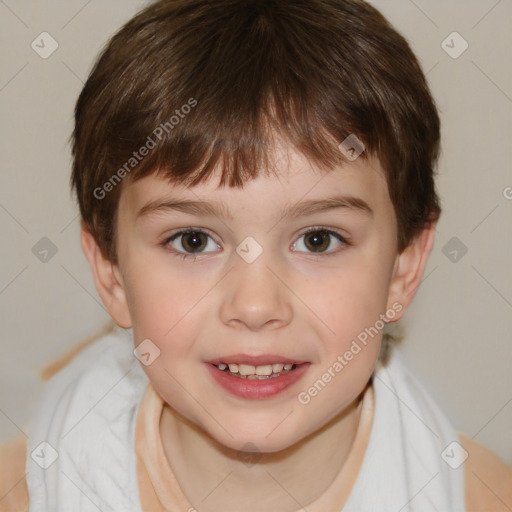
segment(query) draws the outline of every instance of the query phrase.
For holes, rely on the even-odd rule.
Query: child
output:
[[[15,492],[6,483],[0,510],[61,511],[342,511],[503,511],[512,509],[512,469],[496,456],[457,432],[393,351],[388,328],[402,317],[418,289],[433,241],[440,210],[433,177],[439,146],[439,118],[424,77],[407,43],[374,8],[360,0],[161,0],[144,9],[112,38],[93,70],[76,104],[72,180],[82,216],[82,246],[93,272],[97,290],[117,327],[84,348],[46,386],[31,424],[28,446],[9,446],[2,459],[14,464]]]

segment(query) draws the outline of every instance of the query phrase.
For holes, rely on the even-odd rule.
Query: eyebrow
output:
[[[189,200],[180,200],[169,198],[152,200],[145,205],[137,212],[136,219],[155,213],[167,211],[177,211],[198,216],[218,216],[233,220],[233,215],[224,203],[210,203],[205,201]],[[359,198],[351,196],[334,196],[329,198],[306,200],[293,205],[286,206],[281,212],[281,218],[291,218],[304,216],[340,208],[344,208],[365,213],[371,216],[373,215],[373,211],[367,202]]]

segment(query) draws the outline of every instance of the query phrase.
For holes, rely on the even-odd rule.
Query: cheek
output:
[[[328,278],[324,278],[324,285],[319,287],[312,298],[312,306],[319,314],[329,328],[332,337],[338,339],[342,345],[357,336],[361,331],[374,325],[386,311],[387,303],[390,270],[388,265],[368,258],[356,258],[332,272]]]
[[[131,278],[127,287],[133,324],[135,346],[148,338],[154,344],[160,356],[150,365],[142,367],[158,392],[168,403],[173,403],[181,412],[184,398],[181,383],[187,382],[190,363],[199,359],[195,342],[201,335],[207,300],[205,296],[212,285],[206,279],[194,278],[175,271],[171,272],[166,264],[148,263],[132,266]]]
[[[153,343],[159,356],[150,364],[142,367],[158,394],[180,412],[184,412],[193,407],[194,403],[188,403],[189,394],[183,393],[183,385],[187,382],[189,369],[187,363],[198,358],[194,354],[194,339],[198,337],[201,324],[195,315],[200,307],[199,300],[204,293],[203,286],[194,286],[190,281],[179,276],[166,274],[163,268],[141,266],[138,271],[134,271],[129,285],[130,307],[132,314],[135,346],[148,338]]]
[[[321,293],[317,293],[313,299],[316,304],[315,309],[322,321],[315,324],[319,326],[317,335],[322,341],[322,355],[311,376],[305,384],[298,398],[301,405],[308,405],[308,411],[318,410],[320,414],[330,414],[331,418],[354,400],[365,387],[377,361],[381,346],[383,328],[385,324],[380,316],[386,312],[387,286],[387,278],[385,273],[361,264],[348,267],[333,275],[329,286]]]
[[[185,276],[174,271],[170,272],[169,268],[160,264],[148,264],[134,266],[127,287],[127,296],[130,310],[135,330],[145,337],[153,336],[158,339],[165,339],[174,331],[179,328],[179,324],[198,304],[208,289],[207,284],[201,280]]]

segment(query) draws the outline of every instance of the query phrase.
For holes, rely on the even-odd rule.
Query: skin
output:
[[[237,190],[218,186],[219,175],[192,188],[178,187],[155,174],[138,181],[124,183],[118,210],[117,237],[118,265],[106,260],[84,225],[81,244],[92,267],[98,292],[117,325],[133,328],[135,345],[148,338],[160,349],[160,356],[144,369],[153,386],[166,403],[159,425],[164,451],[186,497],[200,511],[270,510],[295,511],[307,506],[324,493],[343,465],[354,439],[360,415],[360,399],[378,359],[381,331],[306,405],[296,399],[329,369],[365,328],[373,326],[383,313],[397,304],[401,307],[392,320],[397,321],[404,313],[417,290],[433,243],[434,225],[430,225],[399,255],[396,248],[397,225],[383,170],[376,158],[359,158],[329,172],[320,171],[290,147],[282,147],[277,162],[279,177],[264,174]],[[212,358],[239,353],[255,355],[273,353],[311,363],[302,379],[276,396],[263,399],[245,399],[230,394],[214,381],[203,363]],[[233,215],[199,215],[163,209],[138,217],[137,213],[149,202],[169,197],[214,202],[227,206]],[[351,196],[365,202],[373,212],[351,206],[289,218],[282,217],[282,209],[308,199],[321,200],[336,195]],[[184,260],[178,255],[192,249],[183,235],[165,246],[161,244],[178,230],[191,227],[208,231],[196,256]],[[253,263],[246,263],[235,250],[248,235],[254,238],[264,251]],[[325,244],[319,253],[303,231],[320,226],[339,233],[349,242],[342,243],[334,236],[319,237]],[[241,448],[248,450],[254,464],[249,467],[241,461]]]

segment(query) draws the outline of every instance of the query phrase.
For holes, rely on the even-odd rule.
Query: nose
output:
[[[244,327],[252,331],[259,331],[263,329],[277,329],[289,324],[292,318],[291,290],[287,289],[285,276],[270,256],[263,252],[254,262],[248,263],[235,254],[234,259],[234,265],[222,281],[222,302],[220,308],[220,319],[226,325],[238,328]]]

